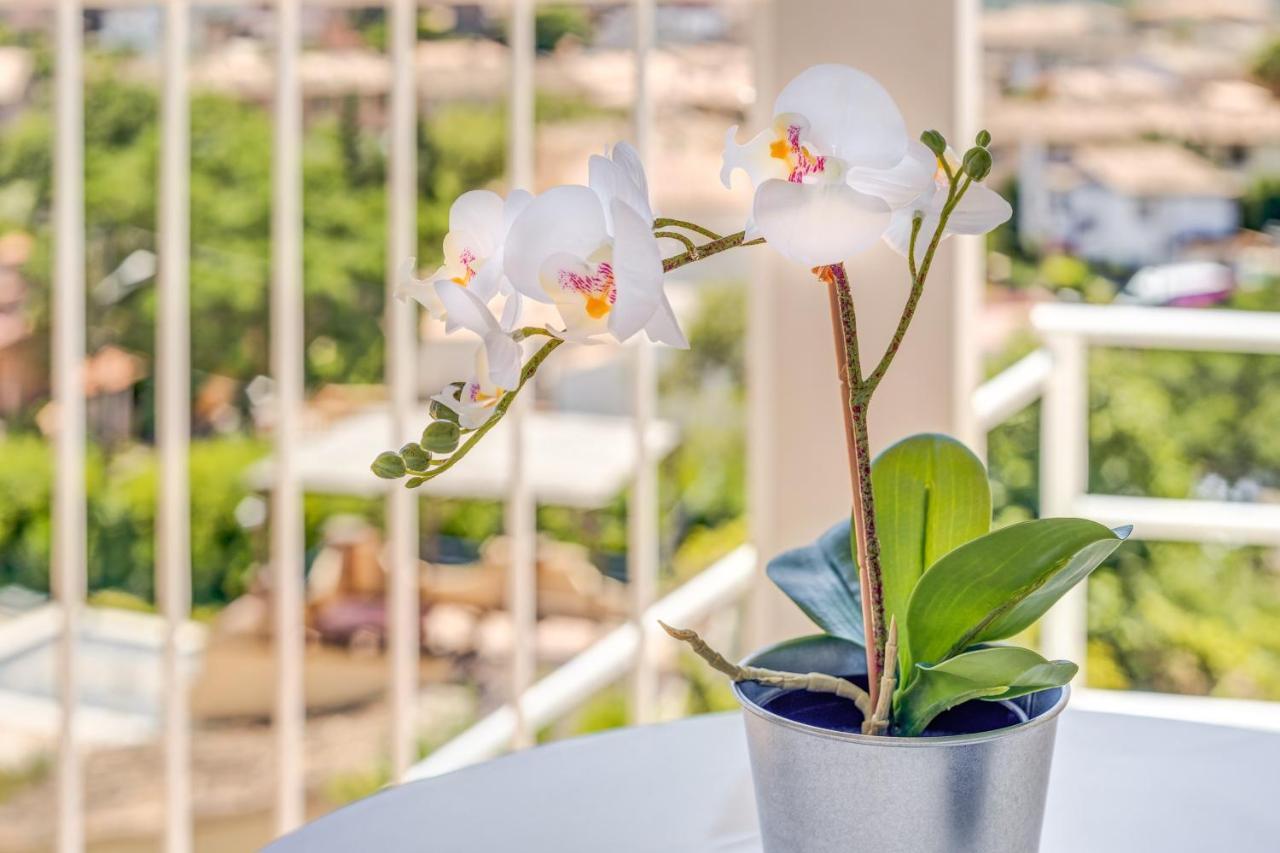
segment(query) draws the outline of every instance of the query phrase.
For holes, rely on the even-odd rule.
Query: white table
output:
[[[729,853],[759,851],[753,796],[740,714],[722,714],[560,742],[438,777],[392,788],[323,817],[269,846],[270,853],[319,853],[357,851],[453,853],[493,851],[528,853]],[[1041,853],[1275,853],[1280,850],[1280,734],[1176,721],[1069,710],[1061,717]]]

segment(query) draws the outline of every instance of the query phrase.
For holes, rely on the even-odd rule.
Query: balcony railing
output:
[[[655,462],[645,440],[655,398],[653,354],[646,344],[634,349],[636,465],[629,522],[630,620],[535,684],[534,505],[524,473],[521,431],[516,429],[505,525],[513,541],[507,602],[514,626],[508,702],[414,767],[418,635],[416,497],[397,486],[386,493],[392,777],[395,781],[433,775],[531,743],[534,731],[559,719],[607,684],[629,675],[633,720],[654,719],[659,667],[653,651],[655,619],[692,624],[740,603],[758,577],[756,551],[746,545],[656,602],[658,568]],[[978,389],[971,404],[984,432],[1042,396],[1045,404],[1041,506],[1047,515],[1082,514],[1107,522],[1135,522],[1136,536],[1280,545],[1280,508],[1087,494],[1086,356],[1090,345],[1280,353],[1280,318],[1237,312],[1045,306],[1032,317],[1045,346]],[[165,0],[163,64],[157,347],[157,441],[160,458],[156,580],[165,629],[162,673],[166,851],[192,850],[191,734],[178,633],[190,616],[189,443],[189,95],[186,71],[190,30],[188,0]],[[276,392],[270,551],[277,681],[274,709],[277,832],[295,828],[304,818],[303,566],[302,491],[295,457],[303,395],[300,25],[300,0],[277,0],[270,357]],[[58,670],[62,712],[58,764],[58,849],[71,853],[85,848],[82,756],[76,725],[80,677],[76,648],[86,592],[84,351],[83,6],[74,0],[46,0],[56,8],[54,382],[57,407],[53,585],[63,618]],[[326,5],[386,7],[393,86],[389,100],[388,293],[401,260],[414,252],[416,94],[411,66],[416,29],[414,0],[327,0]],[[533,0],[510,0],[511,114],[508,174],[513,185],[530,186],[533,170]],[[392,415],[388,446],[397,446],[413,434],[415,310],[387,298],[387,361]],[[636,14],[634,126],[642,154],[650,136],[650,91],[645,82],[656,0],[633,0]],[[1059,605],[1044,623],[1044,646],[1052,654],[1084,661],[1083,590]],[[1217,715],[1249,724],[1264,715],[1252,704],[1202,700],[1178,713]],[[94,6],[139,5],[133,0],[111,0]]]

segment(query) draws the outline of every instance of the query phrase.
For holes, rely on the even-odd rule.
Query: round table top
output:
[[[735,713],[704,716],[662,725],[621,730],[532,749],[446,775],[390,788],[314,821],[266,848],[271,853],[320,853],[361,850],[443,853],[489,851],[532,853],[654,853],[744,853],[761,850],[741,715]],[[1041,853],[1133,853],[1137,851],[1275,853],[1280,847],[1280,734],[1211,725],[1067,709],[1060,719]]]

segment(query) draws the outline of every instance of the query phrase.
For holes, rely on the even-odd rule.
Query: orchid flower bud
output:
[[[422,471],[426,469],[431,459],[429,452],[418,444],[410,442],[404,445],[398,452],[408,470]]]
[[[387,451],[378,455],[371,465],[372,472],[380,478],[392,480],[402,478],[406,472],[406,467],[403,459],[394,452]]]
[[[925,130],[920,137],[920,141],[936,156],[941,157],[945,156],[947,148],[947,144],[945,139],[941,133],[935,130]]]

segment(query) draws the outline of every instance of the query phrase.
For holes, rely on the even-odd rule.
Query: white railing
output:
[[[1089,494],[1087,487],[1088,458],[1087,357],[1090,346],[1230,352],[1280,355],[1280,315],[1263,312],[1197,309],[1045,304],[1034,309],[1031,323],[1046,344],[980,387],[973,397],[978,421],[985,432],[1042,396],[1040,506],[1043,516],[1079,515],[1110,525],[1133,524],[1135,538],[1197,542],[1224,542],[1243,545],[1280,546],[1280,505]],[[1086,657],[1085,589],[1082,585],[1067,595],[1042,621],[1042,644],[1047,654],[1079,661],[1083,667]]]
[[[535,682],[534,502],[524,473],[522,432],[517,428],[505,522],[513,541],[507,601],[515,632],[508,703],[414,767],[418,639],[416,498],[396,488],[386,497],[392,775],[397,780],[432,775],[530,743],[533,732],[565,715],[601,688],[628,675],[633,720],[654,718],[658,666],[652,641],[655,619],[693,624],[740,601],[758,575],[755,551],[746,545],[655,603],[658,560],[656,479],[653,455],[643,438],[654,410],[654,355],[643,345],[635,349],[637,459],[629,522],[630,618],[561,668]],[[1138,536],[1280,545],[1280,510],[1271,507],[1087,495],[1085,357],[1090,344],[1280,353],[1280,321],[1268,315],[1178,310],[1046,306],[1032,318],[1046,346],[981,387],[972,399],[977,420],[985,431],[1044,395],[1042,500],[1044,514],[1082,514],[1117,523],[1133,521]],[[186,0],[100,0],[92,6],[163,5],[166,17],[163,63],[157,352],[157,437],[160,455],[156,587],[165,624],[162,737],[166,772],[165,850],[188,851],[193,846],[189,718],[180,668],[178,636],[190,613],[189,484],[187,479],[189,347],[188,259],[189,101],[186,72],[189,10]],[[276,829],[287,832],[304,818],[303,562],[302,491],[295,457],[303,392],[300,28],[301,0],[275,0],[277,38],[272,203],[271,359],[276,405],[270,548],[277,680],[275,701]],[[54,232],[57,249],[53,291],[53,374],[57,416],[53,583],[63,621],[57,674],[62,706],[58,763],[58,848],[68,853],[85,849],[83,778],[76,721],[79,689],[76,646],[85,594],[85,404],[81,379],[85,348],[84,283],[82,4],[73,0],[39,0],[56,9],[55,165]],[[411,62],[416,31],[414,0],[323,0],[315,5],[386,7],[393,86],[389,101],[388,290],[403,258],[413,254],[416,96]],[[511,45],[509,175],[513,185],[530,186],[533,174],[533,0],[509,0]],[[413,432],[415,311],[387,299],[387,358],[392,417],[388,440],[397,446]],[[633,0],[636,13],[635,138],[643,151],[652,136],[646,61],[652,48],[655,0]],[[1084,661],[1084,617],[1079,596],[1063,603],[1045,622],[1045,644],[1053,653]],[[509,416],[520,424],[523,406],[516,405]],[[261,0],[224,0],[224,6]]]
[[[166,630],[162,666],[163,723],[160,734],[165,757],[165,850],[182,853],[193,848],[189,713],[176,638],[190,615],[189,481],[189,90],[190,3],[186,0],[98,0],[91,7],[159,6],[164,13],[158,242],[157,435],[160,467],[157,518],[156,590]],[[275,828],[282,833],[300,824],[305,814],[303,731],[305,726],[302,489],[296,456],[304,391],[302,265],[302,95],[299,74],[302,0],[275,0],[275,51],[270,348],[275,404],[270,533],[276,684],[273,721],[276,765]],[[72,0],[23,0],[17,6],[55,8],[55,160],[53,382],[57,410],[53,582],[63,621],[57,676],[62,712],[58,754],[58,848],[68,853],[85,849],[82,755],[77,736],[79,681],[76,641],[86,592],[85,403],[82,375],[85,351],[83,52],[83,3]],[[632,619],[625,629],[631,651],[620,659],[609,653],[618,639],[569,669],[560,681],[604,658],[615,678],[632,671],[631,708],[635,720],[652,719],[657,689],[656,665],[643,624],[664,605],[679,622],[706,614],[695,605],[708,596],[719,606],[740,594],[754,564],[741,553],[687,586],[683,594],[654,606],[658,564],[656,462],[645,437],[653,416],[656,385],[652,351],[636,346],[634,420],[637,448],[629,530]],[[416,310],[389,297],[401,262],[415,253],[416,97],[413,63],[418,2],[410,0],[311,0],[306,5],[384,8],[387,13],[392,86],[389,98],[387,374],[391,410],[389,444],[398,447],[414,433]],[[394,780],[404,779],[414,758],[419,637],[417,501],[414,493],[394,488],[387,493],[387,597],[391,768]],[[517,426],[505,523],[513,541],[507,601],[515,632],[510,680],[512,718],[496,748],[527,746],[547,714],[536,698],[560,688],[535,685],[535,509],[523,462],[523,431]],[[534,0],[508,0],[511,48],[508,173],[511,185],[533,188]],[[635,0],[635,137],[643,152],[652,134],[647,61],[653,42],[655,0]],[[509,418],[522,424],[527,402],[514,406]],[[229,0],[218,5],[261,5],[260,0]]]

